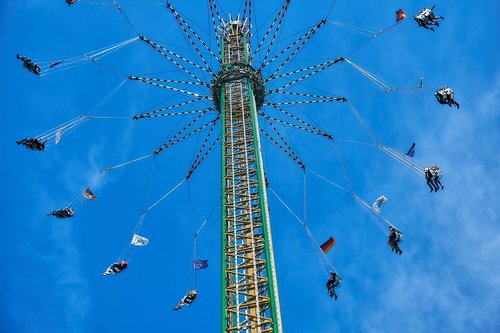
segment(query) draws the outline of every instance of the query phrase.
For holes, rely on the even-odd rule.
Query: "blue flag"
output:
[[[411,156],[409,157],[414,157],[415,149],[415,143],[413,143],[406,155]]]
[[[204,269],[208,267],[208,260],[194,260],[193,266],[194,264],[194,270]]]

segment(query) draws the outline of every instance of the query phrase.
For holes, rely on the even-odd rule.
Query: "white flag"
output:
[[[139,235],[135,234],[134,234],[131,241],[131,244],[137,246],[144,246],[148,245],[149,241],[148,239]]]
[[[386,203],[388,199],[383,195],[380,196],[380,197],[376,199],[376,200],[372,205],[372,209],[378,213],[380,213],[382,206]]]
[[[60,141],[62,135],[63,129],[64,128],[62,128],[58,130],[55,137],[55,144],[57,145]]]

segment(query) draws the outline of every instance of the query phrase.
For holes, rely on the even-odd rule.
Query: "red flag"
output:
[[[402,9],[398,9],[396,12],[396,22],[398,22],[406,18],[406,14]]]

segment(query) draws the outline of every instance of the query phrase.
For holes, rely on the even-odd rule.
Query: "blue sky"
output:
[[[209,269],[198,272],[199,299],[193,306],[176,312],[171,310],[186,291],[196,285],[190,274],[193,234],[219,199],[220,149],[214,151],[189,182],[191,201],[185,185],[147,214],[141,233],[150,239],[150,246],[134,250],[129,269],[121,275],[104,278],[100,274],[120,255],[129,238],[142,210],[182,180],[203,137],[195,137],[163,152],[155,159],[151,189],[145,198],[152,163],[150,159],[110,172],[95,188],[96,202],[85,202],[74,219],[61,221],[44,216],[79,192],[103,168],[153,152],[178,125],[179,119],[109,120],[89,121],[46,152],[32,152],[15,145],[14,141],[41,133],[79,115],[86,115],[129,74],[185,79],[159,55],[138,41],[103,59],[99,64],[88,64],[38,78],[24,70],[15,58],[17,53],[40,59],[71,57],[134,37],[134,33],[109,1],[88,0],[69,8],[64,1],[8,0],[1,3],[1,57],[4,73],[1,170],[6,189],[1,204],[4,211],[0,279],[0,332],[110,332],[155,331],[214,332],[219,329],[220,223],[217,210],[198,237],[197,256],[209,260]],[[417,158],[442,166],[445,190],[431,195],[424,181],[376,148],[337,142],[355,192],[369,204],[383,193],[389,200],[382,214],[404,232],[403,256],[391,254],[384,233],[352,197],[307,173],[307,223],[320,243],[332,235],[338,241],[328,256],[343,278],[337,303],[326,296],[324,273],[316,252],[302,227],[270,193],[271,218],[284,331],[289,332],[497,332],[500,328],[500,288],[499,161],[496,145],[499,141],[500,72],[498,66],[498,3],[477,1],[473,4],[451,1],[437,1],[435,11],[445,17],[436,33],[415,27],[374,39],[348,58],[398,87],[414,87],[423,75],[427,89],[411,93],[384,93],[345,62],[296,87],[295,91],[347,96],[382,143],[404,152],[415,141]],[[182,54],[193,58],[172,16],[161,1],[121,0],[120,4],[139,32]],[[409,14],[434,3],[425,1],[398,1],[374,2],[337,0],[328,19],[356,26],[378,29],[393,24],[395,10],[401,7]],[[303,217],[303,172],[296,164],[264,140],[264,158],[271,186],[296,213]],[[351,53],[366,38],[330,23],[323,27],[289,68],[298,68]],[[103,115],[129,116],[180,100],[174,93],[128,81],[99,112]],[[282,128],[307,168],[345,186],[332,145],[322,137]],[[368,141],[368,135],[344,103],[287,108],[340,138]],[[280,41],[282,47],[327,15],[331,1],[323,0],[310,5],[293,0]],[[204,39],[212,36],[206,3],[199,1],[172,1],[174,6],[191,20]],[[257,36],[261,36],[280,1],[255,2]],[[443,85],[453,86],[461,111],[437,104],[432,90]],[[238,12],[240,1],[218,1],[225,14]]]

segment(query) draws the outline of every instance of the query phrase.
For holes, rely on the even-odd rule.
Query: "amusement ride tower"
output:
[[[250,24],[238,17],[222,23],[218,30],[221,49],[221,70],[213,77],[212,86],[214,104],[221,114],[222,140],[222,300],[222,332],[282,332],[280,310],[267,198],[265,187],[266,180],[263,166],[257,113],[264,103],[264,82],[259,71],[252,68],[250,60]]]

